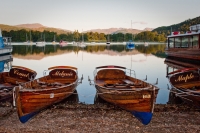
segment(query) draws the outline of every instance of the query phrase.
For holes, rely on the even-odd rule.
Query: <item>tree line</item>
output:
[[[76,29],[73,33],[69,32],[65,34],[58,34],[55,32],[48,31],[44,30],[43,32],[37,31],[32,31],[34,30],[28,31],[24,29],[15,31],[14,30],[8,31],[2,31],[2,35],[6,37],[12,37],[12,41],[15,42],[20,42],[31,41],[35,42],[44,40],[47,42],[57,41],[58,42],[61,40],[72,42],[73,41],[79,42],[83,41],[88,42],[104,42],[108,41],[113,42],[126,42],[130,40],[137,41],[151,41],[162,42],[166,41],[164,34],[159,34],[156,32],[147,31],[136,34],[127,33],[125,34],[121,33],[113,34],[107,34],[94,32],[80,33]]]
[[[45,39],[46,42],[50,42],[54,41],[54,38],[57,42],[61,40],[72,42],[70,41],[76,41],[76,42],[80,41],[91,42],[104,42],[108,41],[113,42],[126,42],[130,40],[136,41],[157,42],[165,42],[167,38],[167,36],[171,34],[171,32],[176,31],[180,31],[181,33],[185,33],[185,32],[190,30],[190,26],[193,25],[200,24],[200,17],[195,17],[197,18],[186,20],[178,24],[174,24],[169,26],[165,26],[159,27],[157,28],[152,31],[147,31],[141,32],[137,34],[126,33],[126,34],[121,33],[113,34],[107,34],[94,32],[80,33],[77,29],[73,32],[67,32],[64,34],[58,34],[57,32],[53,32],[45,30],[42,32],[33,30],[29,31],[25,29],[17,30],[6,31],[2,31],[3,36],[5,36],[12,37],[12,41],[15,42],[24,42],[28,40],[30,41],[30,40],[34,42]]]
[[[190,30],[190,26],[198,24],[200,24],[200,16],[192,19],[188,19],[180,23],[171,25],[169,26],[165,26],[159,27],[153,30],[152,32],[156,32],[160,34],[162,34],[167,37],[167,36],[171,34],[171,32],[178,31],[180,31],[181,35],[182,34]]]

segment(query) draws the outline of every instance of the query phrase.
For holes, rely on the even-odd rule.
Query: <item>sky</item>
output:
[[[83,31],[94,29],[121,28],[127,28],[138,29],[142,30],[145,28],[156,28],[162,26],[167,26],[185,21],[185,20],[194,18],[200,16],[200,0],[0,0],[0,24],[13,25],[24,24],[39,23],[45,26],[64,29],[74,31],[74,30]]]

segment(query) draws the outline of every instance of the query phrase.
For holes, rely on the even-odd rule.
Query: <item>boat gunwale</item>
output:
[[[35,88],[31,88],[27,89],[29,88],[24,88],[23,86],[19,86],[20,91],[19,89],[19,91],[22,92],[37,92],[46,91],[55,90],[62,89],[63,88],[72,86],[77,84],[79,79],[75,79],[77,80],[72,83],[58,87],[54,86],[47,89],[43,88],[45,89],[38,88],[34,89]],[[27,83],[29,83],[28,81]],[[42,86],[41,84],[40,86]]]
[[[77,68],[72,66],[52,66],[54,67],[49,67],[48,70],[56,69],[60,68],[58,69],[68,69],[77,70]]]
[[[154,90],[150,88],[155,87],[156,90],[159,90],[159,88],[153,85],[148,83],[150,86],[141,88],[137,88],[131,89],[133,88],[125,89],[119,89],[115,87],[112,88],[106,87],[100,85],[94,84],[97,86],[106,90],[116,90],[122,92],[123,91],[127,92],[128,91],[134,92],[135,91],[148,90]],[[134,86],[134,85],[133,84],[133,86]]]

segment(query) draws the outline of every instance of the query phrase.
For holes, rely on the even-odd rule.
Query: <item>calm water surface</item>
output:
[[[17,65],[27,67],[36,71],[37,73],[37,78],[43,76],[43,71],[48,69],[49,67],[62,65],[73,66],[78,68],[78,74],[80,78],[83,74],[83,83],[78,86],[77,90],[79,101],[88,104],[93,104],[96,93],[95,85],[90,85],[88,81],[88,77],[93,80],[93,72],[97,66],[112,65],[116,65],[123,66],[129,69],[132,69],[136,71],[136,78],[145,79],[147,74],[147,82],[155,83],[158,77],[158,83],[157,85],[160,89],[155,103],[160,103],[164,104],[168,102],[169,96],[169,91],[167,85],[169,83],[166,77],[166,64],[164,64],[165,56],[164,50],[165,48],[165,44],[153,44],[146,47],[143,45],[138,45],[132,50],[128,50],[125,45],[121,44],[115,45],[100,45],[96,44],[90,45],[86,45],[86,47],[81,47],[69,45],[62,47],[58,45],[48,44],[43,47],[38,47],[34,45],[16,44],[18,45],[13,45],[13,52],[12,54],[13,58],[12,65]]]

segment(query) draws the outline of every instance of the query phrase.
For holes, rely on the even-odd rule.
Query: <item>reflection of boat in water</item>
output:
[[[0,73],[0,101],[3,102],[1,101],[5,101],[9,100],[8,101],[12,100],[12,91],[14,87],[20,85],[18,84],[22,84],[31,80],[34,79],[37,73],[34,71],[28,68],[27,68],[20,66],[12,66],[12,68],[8,71],[10,72],[4,72]]]
[[[13,92],[15,96],[14,102],[16,105],[19,118],[22,123],[26,122],[36,114],[43,109],[56,103],[60,102],[74,93],[78,84],[81,83],[82,79],[83,78],[79,79],[78,77],[78,73],[77,68],[69,66],[56,66],[48,69],[48,71],[44,71],[44,73],[49,72],[49,74],[37,79],[25,83],[20,86],[15,87],[14,92]]]
[[[79,99],[78,94],[76,89],[74,92],[74,93],[62,101],[60,102],[63,103],[78,103],[79,101]]]
[[[151,120],[153,114],[154,106],[157,95],[159,89],[155,86],[151,84],[146,82],[127,75],[125,73],[133,71],[120,66],[101,66],[96,68],[94,72],[94,82],[98,95],[103,99],[108,102],[118,106],[130,112],[144,124],[148,124]]]
[[[182,104],[183,102],[181,98],[177,96],[176,95],[177,92],[178,94],[177,90],[172,87],[173,88],[169,88],[170,90],[169,95],[169,99],[167,103],[168,104]]]
[[[168,58],[165,59],[165,64],[167,64],[167,72],[166,74],[169,79],[171,86],[173,90],[172,92],[173,92],[176,99],[182,99],[182,101],[189,102],[191,106],[192,105],[195,105],[199,107],[200,107],[200,72],[199,67],[200,69],[200,65],[198,62],[194,63],[194,60],[189,60],[183,59],[183,61],[168,57]]]
[[[94,104],[95,104],[104,103],[102,104],[108,103],[108,102],[101,98],[98,94],[97,92],[94,99]]]
[[[126,43],[126,48],[129,49],[135,49],[135,45],[133,41],[132,40],[128,40],[130,41]]]

